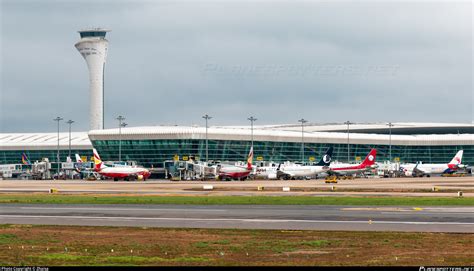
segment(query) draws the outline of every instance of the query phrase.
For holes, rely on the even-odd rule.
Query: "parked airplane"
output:
[[[27,165],[31,165],[31,163],[29,159],[25,153],[22,153],[21,160],[22,160],[22,164]]]
[[[404,174],[406,176],[422,177],[425,176],[429,177],[433,174],[452,173],[456,171],[460,168],[465,167],[460,163],[462,162],[463,150],[459,150],[450,162],[446,164],[445,163],[441,164],[431,164],[415,163],[417,164],[409,163],[400,165],[400,169]]]
[[[74,167],[76,172],[79,173],[81,179],[83,178],[87,178],[100,179],[100,173],[96,172],[94,168],[89,168],[90,164],[91,163],[85,162],[84,162],[80,156],[76,152],[75,157],[76,162],[74,163]]]
[[[288,165],[286,164],[279,164],[278,166],[262,167],[258,167],[256,170],[256,176],[263,177],[269,179],[292,179],[300,177],[306,177],[313,178],[322,173],[326,172],[329,168],[330,163],[333,151],[333,147],[329,147],[319,162],[315,165],[306,166],[295,164]]]
[[[225,180],[233,179],[244,180],[249,176],[252,171],[253,167],[252,168],[253,156],[253,147],[251,147],[247,159],[247,166],[226,165],[224,164],[217,165],[217,170],[216,168],[217,175],[219,179],[227,179]]]
[[[376,158],[376,149],[371,149],[371,150],[364,160],[363,159],[362,163],[356,165],[352,164],[337,164],[333,166],[331,166],[327,172],[330,175],[351,175],[359,173],[363,173],[369,170],[376,168],[375,162]]]
[[[140,167],[108,167],[104,165],[98,153],[95,148],[93,149],[95,168],[93,169],[101,175],[112,178],[116,181],[118,181],[118,179],[131,180],[138,178],[142,178],[145,180],[152,174],[147,169]]]
[[[78,173],[85,172],[89,173],[94,168],[88,168],[89,165],[90,167],[90,163],[86,162],[84,162],[77,152],[75,155],[75,159],[76,161],[74,164],[74,166],[76,170]]]

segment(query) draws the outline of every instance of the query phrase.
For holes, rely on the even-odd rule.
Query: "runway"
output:
[[[392,206],[388,207],[350,206],[285,206],[263,205],[221,205],[217,206],[191,205],[80,205],[52,205],[0,204],[0,223],[5,224],[81,225],[96,226],[128,226],[151,227],[190,228],[219,228],[264,229],[314,230],[381,231],[429,232],[451,232],[474,233],[474,207],[431,207],[421,208]]]
[[[217,196],[240,195],[250,196],[257,195],[295,195],[318,196],[392,196],[455,197],[459,191],[463,191],[464,197],[474,197],[474,177],[433,177],[431,178],[389,178],[341,180],[336,184],[329,184],[321,180],[290,181],[268,180],[250,180],[241,182],[205,181],[180,181],[176,182],[167,180],[148,180],[144,182],[126,182],[71,180],[0,180],[0,193],[48,193],[51,188],[56,189],[58,193],[73,194],[136,194],[159,195],[213,195]],[[213,190],[204,190],[203,185],[213,185]],[[291,191],[282,191],[284,187],[289,187]],[[433,187],[438,189],[433,193]]]

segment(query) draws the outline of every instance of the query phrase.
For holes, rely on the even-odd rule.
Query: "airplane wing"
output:
[[[411,174],[416,175],[422,174],[421,175],[427,174],[431,173],[425,170],[423,170],[417,166],[420,164],[417,163],[415,167],[413,169],[413,173]]]
[[[371,170],[379,168],[378,167],[378,165],[377,165],[373,164],[375,165],[367,166],[365,167],[363,172],[371,171]]]
[[[339,172],[334,170],[330,168],[325,172],[325,173],[329,175],[337,176],[341,176],[344,175],[343,172]]]
[[[290,178],[294,176],[294,174],[291,174],[293,173],[282,171],[284,170],[277,169],[277,178],[280,179],[282,177]]]

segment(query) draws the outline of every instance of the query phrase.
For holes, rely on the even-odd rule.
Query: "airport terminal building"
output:
[[[377,161],[381,162],[390,160],[398,162],[448,163],[459,149],[464,149],[463,164],[474,165],[474,126],[470,124],[408,123],[395,123],[391,129],[384,123],[373,124],[351,124],[347,134],[347,126],[343,124],[306,124],[302,130],[301,124],[253,126],[254,155],[255,161],[272,161],[276,162],[297,161],[304,159],[305,163],[319,160],[326,149],[330,146],[334,147],[333,160],[355,162],[364,158],[372,147],[378,150]],[[73,157],[75,153],[91,158],[93,146],[98,150],[104,161],[118,161],[120,145],[122,160],[135,161],[142,166],[158,168],[163,167],[163,162],[175,159],[186,160],[192,157],[202,161],[206,159],[206,128],[197,126],[148,126],[117,129],[94,130],[87,132],[71,133],[71,152]],[[46,157],[51,161],[56,161],[58,142],[58,133],[44,133],[26,134],[0,134],[0,164],[21,164],[21,153],[26,153],[32,163]],[[250,126],[211,126],[207,132],[209,160],[220,161],[244,161],[252,143],[252,131]],[[65,161],[69,151],[69,133],[59,133],[59,145],[61,161]],[[304,144],[304,154],[302,150],[302,140]]]
[[[213,126],[208,128],[200,126],[168,126],[134,127],[118,129],[103,129],[104,95],[104,71],[108,48],[108,42],[105,37],[110,30],[99,28],[89,28],[79,31],[80,39],[75,45],[79,52],[85,59],[89,71],[90,103],[90,132],[85,132],[63,133],[0,133],[0,164],[21,164],[23,152],[33,162],[48,158],[50,162],[56,162],[58,149],[60,162],[66,162],[66,157],[77,153],[81,156],[90,159],[92,155],[92,148],[96,148],[104,161],[119,161],[119,148],[123,161],[134,161],[146,167],[163,167],[163,161],[177,159],[186,160],[192,157],[197,160],[205,161],[207,151],[209,160],[220,161],[245,161],[253,139],[255,160],[279,162],[290,161],[308,162],[317,161],[329,146],[334,146],[333,160],[355,162],[364,158],[372,147],[378,150],[377,161],[412,162],[422,161],[426,163],[448,163],[458,150],[464,149],[464,164],[474,165],[474,124],[444,123],[396,123],[392,126],[382,123],[330,124],[305,123],[303,128],[300,124],[274,125],[246,126]]]

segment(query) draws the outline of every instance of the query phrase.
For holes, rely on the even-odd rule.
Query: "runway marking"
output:
[[[424,207],[426,208],[415,207],[409,208],[411,207],[348,207],[346,208],[341,208],[340,211],[379,211],[387,214],[391,212],[404,212],[409,215],[414,212],[429,213],[439,213],[460,214],[466,214],[474,213],[474,208],[470,207]]]
[[[225,218],[171,218],[157,217],[159,218],[149,217],[102,217],[80,216],[74,216],[34,215],[0,215],[0,218],[15,218],[26,219],[31,218],[72,219],[104,220],[152,220],[175,221],[211,221],[256,222],[265,222],[276,223],[287,222],[310,223],[344,223],[349,224],[353,223],[362,224],[368,224],[367,220],[361,221],[354,221],[320,220],[306,220],[284,219],[247,219]],[[400,224],[423,225],[474,225],[474,223],[466,222],[442,222],[426,221],[422,222],[410,221],[372,221],[372,224]]]
[[[346,208],[341,208],[342,211],[378,211],[397,212],[401,212],[412,211],[408,208],[404,207],[348,207]]]
[[[176,209],[168,208],[168,209],[146,208],[107,208],[75,207],[22,207],[18,207],[21,209],[46,210],[87,210],[108,211],[194,211],[203,211],[222,212],[226,212],[229,210],[209,209],[186,209],[182,208]]]
[[[174,208],[176,209],[168,208],[114,208],[78,207],[16,207],[13,209],[34,210],[78,210],[95,211],[93,210],[102,211],[163,211],[167,212],[171,211],[208,212],[222,212],[237,211],[241,210],[240,208],[232,209],[196,209]],[[340,211],[380,211],[381,214],[389,214],[395,212],[402,213],[409,215],[415,211],[422,213],[433,213],[466,214],[474,213],[474,208],[415,208],[411,209],[407,208],[367,207],[358,208],[357,206],[352,208],[341,208]],[[252,206],[251,208],[255,210],[267,209],[267,206]],[[315,209],[313,210],[306,210],[309,211],[320,212],[322,209]]]

